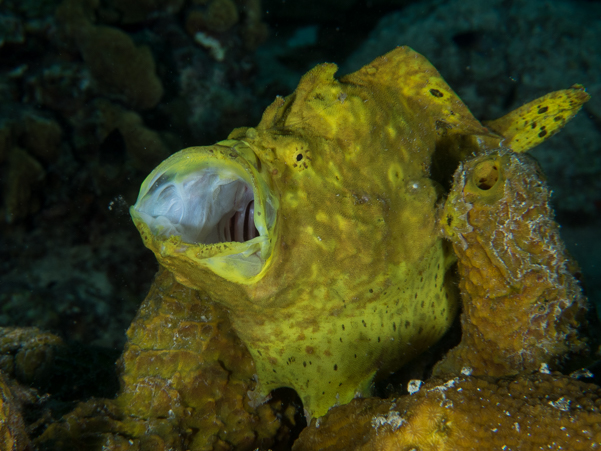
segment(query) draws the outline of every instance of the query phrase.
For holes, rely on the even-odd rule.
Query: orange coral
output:
[[[586,308],[586,301],[572,272],[573,267],[568,258],[549,204],[550,192],[536,163],[528,156],[502,150],[486,153],[467,162],[457,171],[453,188],[445,204],[441,219],[445,235],[451,239],[459,261],[460,286],[464,310],[462,316],[462,341],[435,369],[435,373],[459,373],[463,367],[471,367],[475,374],[501,376],[539,368],[542,363],[556,364],[568,352],[584,348],[584,343],[576,336]]]
[[[318,423],[314,420],[311,426],[303,431],[293,447],[293,451],[319,450],[324,451],[344,450],[365,451],[419,450],[424,451],[511,450],[568,449],[572,451],[597,449],[601,444],[601,389],[596,385],[584,383],[558,373],[550,374],[535,373],[510,379],[495,380],[491,378],[459,377],[446,381],[432,380],[424,384],[417,393],[397,399],[357,399],[346,405],[333,409]]]
[[[251,356],[232,330],[225,311],[207,298],[206,294],[185,287],[177,283],[169,272],[162,270],[157,276],[151,290],[128,331],[128,343],[120,361],[121,373],[121,392],[116,400],[93,400],[81,404],[61,422],[53,425],[37,440],[38,444],[53,445],[55,449],[83,449],[100,439],[110,449],[140,449],[207,450],[254,449],[258,446],[270,447],[276,438],[285,443],[294,414],[294,408],[281,403],[268,403],[253,409],[249,394],[255,387],[254,375],[255,369]],[[133,445],[141,448],[128,448]]]

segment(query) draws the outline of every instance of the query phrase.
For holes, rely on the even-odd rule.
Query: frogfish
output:
[[[520,152],[543,141],[574,115],[588,96],[578,85],[544,101],[545,108],[514,113],[484,125],[479,122],[428,61],[408,47],[399,47],[354,73],[335,79],[336,64],[320,64],[302,77],[296,90],[286,98],[276,97],[256,127],[235,129],[225,140],[209,146],[187,148],[166,159],[145,179],[131,214],[146,246],[153,251],[161,265],[173,274],[180,284],[203,291],[225,308],[234,329],[255,360],[257,387],[248,397],[258,406],[274,388],[291,387],[299,394],[308,418],[324,416],[332,406],[346,404],[356,397],[368,396],[376,378],[388,375],[438,341],[449,328],[458,311],[459,295],[453,266],[456,258],[451,245],[444,239],[437,222],[437,212],[458,163],[471,154],[504,146]]]

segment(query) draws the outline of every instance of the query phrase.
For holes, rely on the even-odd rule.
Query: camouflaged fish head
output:
[[[212,146],[187,148],[164,161],[146,179],[131,213],[145,243],[182,284],[203,290],[228,310],[234,328],[254,358],[259,383],[252,400],[259,403],[273,388],[292,387],[301,396],[307,415],[319,418],[331,407],[369,393],[374,376],[391,372],[438,340],[453,321],[459,299],[448,274],[455,257],[442,238],[436,220],[436,206],[443,188],[432,179],[433,163],[454,159],[453,172],[461,155],[482,144],[482,136],[498,144],[500,138],[479,123],[426,59],[406,47],[400,47],[352,74],[335,80],[336,65],[320,64],[303,77],[294,93],[268,106],[258,127],[233,130],[228,139]]]

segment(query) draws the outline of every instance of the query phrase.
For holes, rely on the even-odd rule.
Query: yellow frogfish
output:
[[[291,387],[299,394],[308,417],[322,417],[332,406],[346,404],[356,397],[369,395],[374,379],[389,374],[436,342],[447,330],[457,314],[459,298],[452,268],[456,255],[440,234],[436,210],[457,164],[472,152],[494,147],[532,148],[564,123],[580,108],[570,104],[561,117],[546,110],[525,126],[519,114],[481,125],[428,61],[408,47],[400,47],[353,73],[336,80],[334,64],[321,64],[303,76],[294,93],[269,105],[257,127],[235,129],[227,139],[211,146],[186,148],[164,161],[145,179],[131,214],[146,246],[182,285],[203,291],[228,310],[230,323],[255,360],[258,385],[250,396],[254,404],[260,404],[275,387]],[[587,94],[577,86],[564,95],[583,103]]]

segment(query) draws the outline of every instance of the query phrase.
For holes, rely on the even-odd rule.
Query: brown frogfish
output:
[[[447,331],[457,312],[459,298],[453,274],[454,252],[438,231],[437,212],[448,178],[461,160],[474,151],[518,143],[520,135],[512,127],[516,118],[495,121],[487,128],[477,121],[428,60],[406,47],[399,47],[352,74],[335,79],[336,65],[321,64],[303,76],[295,92],[285,98],[278,97],[267,109],[257,127],[235,129],[227,139],[211,146],[186,148],[164,161],[147,178],[130,213],[146,245],[183,286],[201,290],[227,309],[233,328],[252,355],[256,366],[258,386],[249,396],[258,405],[277,387],[291,387],[299,394],[308,417],[322,417],[331,407],[368,394],[375,378],[389,374],[436,342]],[[529,148],[539,142],[535,140],[519,144]],[[549,131],[563,124],[551,120]]]

